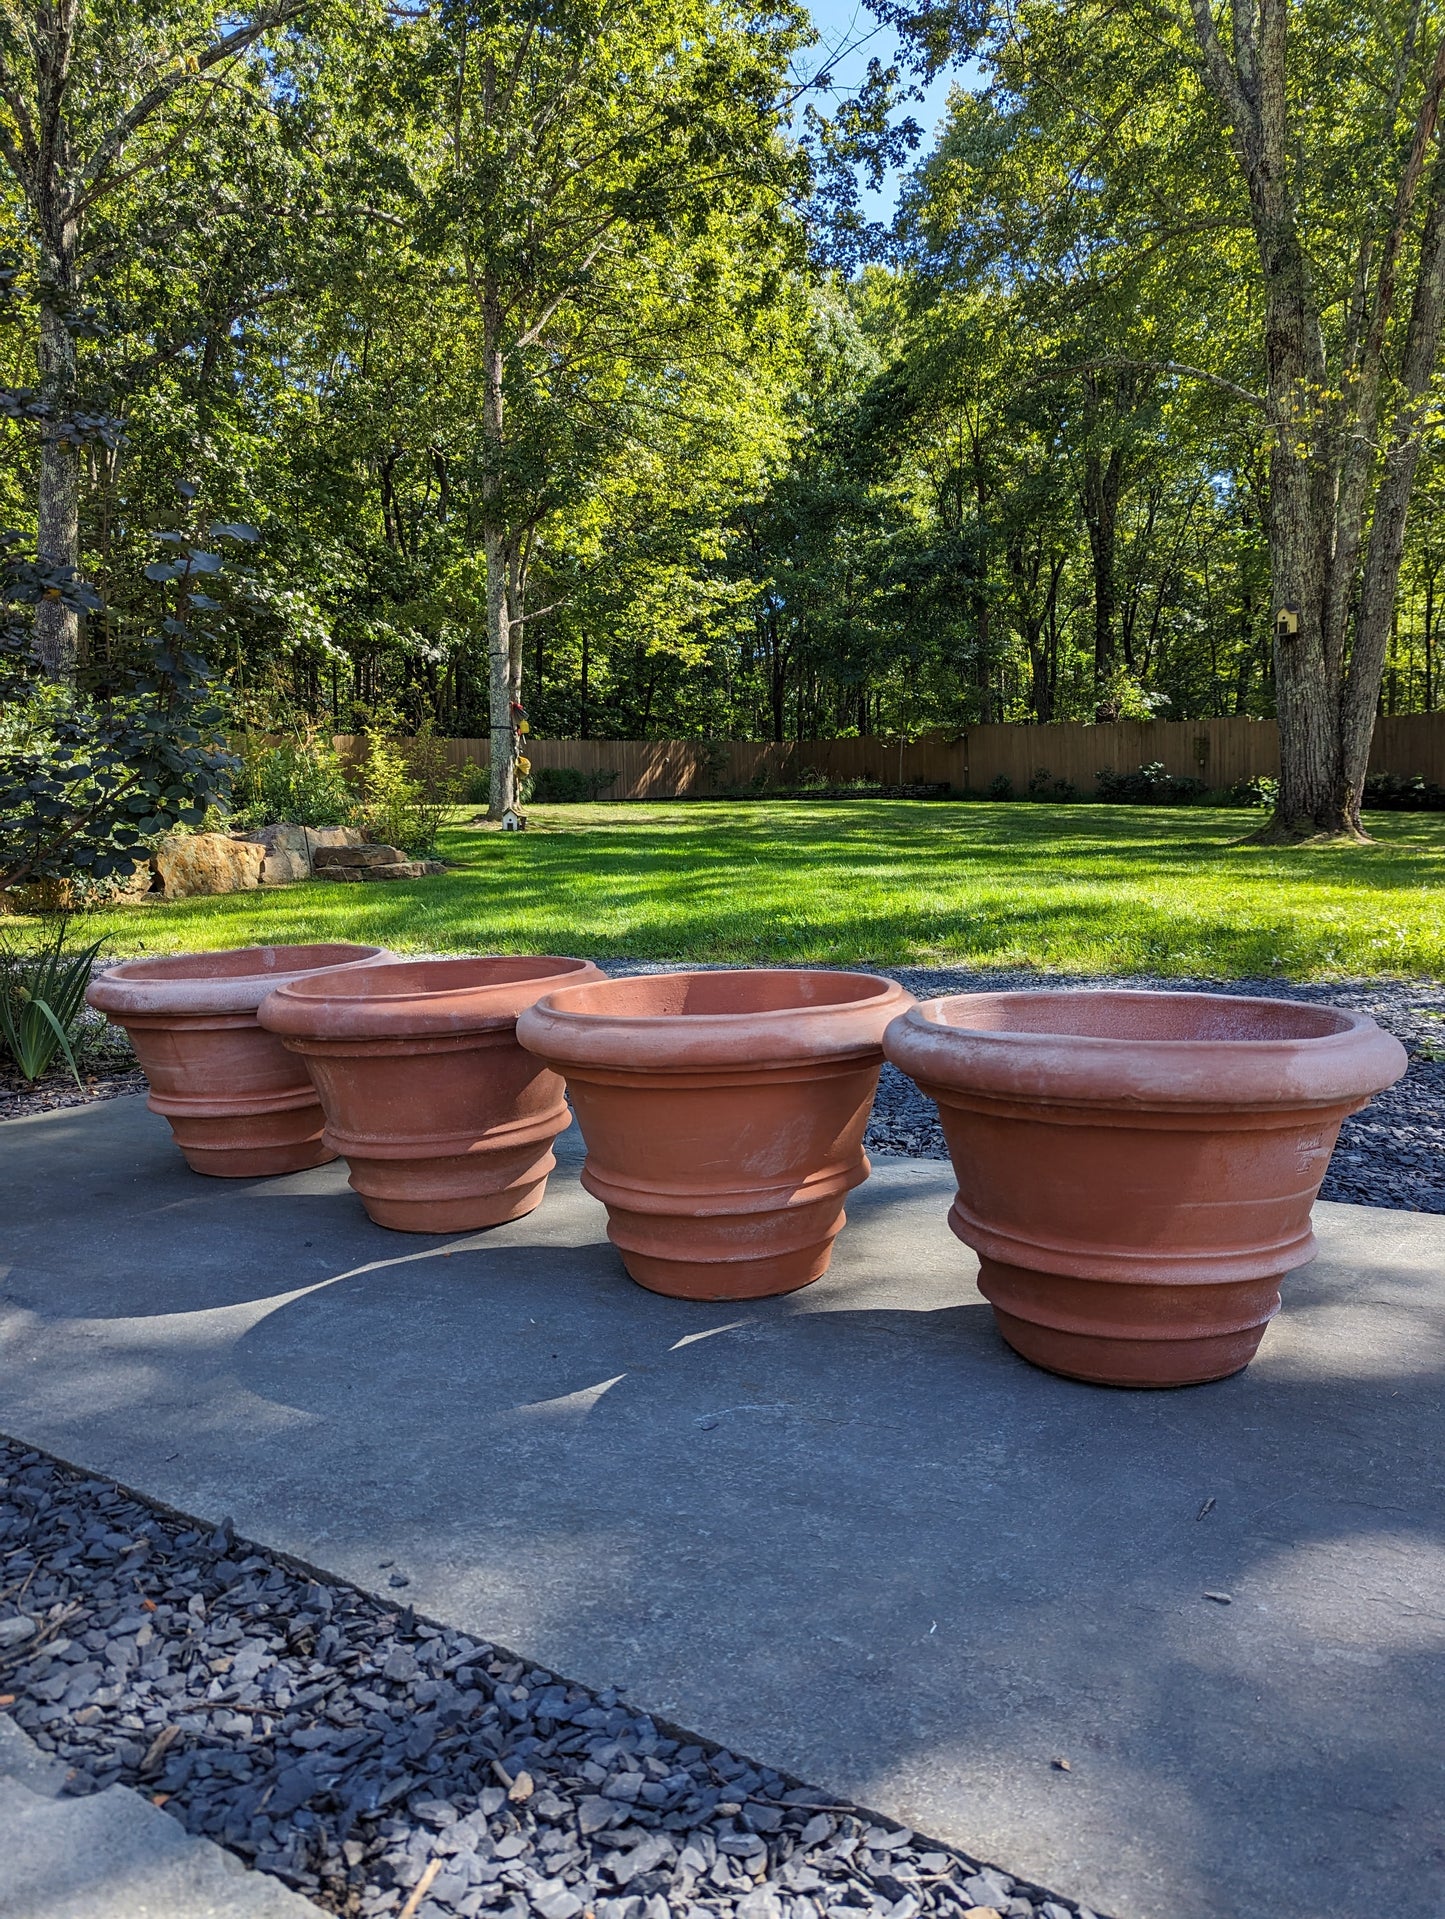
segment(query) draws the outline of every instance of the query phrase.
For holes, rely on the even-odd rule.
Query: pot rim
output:
[[[1366,1013],[1303,1001],[1236,994],[1171,992],[1166,989],[1023,988],[1007,991],[943,995],[916,1004],[891,1025],[884,1041],[888,1057],[921,1083],[944,1091],[1042,1103],[1153,1104],[1196,1107],[1283,1106],[1360,1102],[1398,1080],[1408,1061],[1403,1047]],[[950,1023],[944,1009],[969,1002],[981,1005],[1025,999],[1191,1005],[1204,1009],[1248,1009],[1253,1017],[1277,1007],[1311,1015],[1329,1027],[1324,1031],[1232,1036],[1226,1033],[1169,1036],[1081,1033],[1060,1029],[1002,1029]]]
[[[93,979],[86,993],[86,1002],[116,1021],[131,1017],[164,1018],[253,1012],[278,985],[293,979],[370,965],[393,957],[388,949],[348,942],[319,942],[292,945],[254,946],[135,958],[108,967]],[[223,957],[240,958],[253,955],[262,962],[255,970],[224,973],[186,972],[186,966]],[[302,966],[287,966],[288,958],[304,953],[329,955]]]
[[[687,1071],[712,1065],[880,1054],[883,1028],[914,1002],[904,987],[881,976],[855,970],[818,968],[719,968],[630,975],[559,990],[538,1000],[519,1020],[518,1037],[531,1051],[565,1066],[606,1066]],[[701,1012],[612,1012],[603,1007],[594,1011],[575,1003],[584,994],[600,994],[645,982],[684,984],[730,980],[791,982],[843,980],[865,984],[850,997],[780,1006]]]
[[[510,1026],[520,1012],[556,982],[593,983],[604,977],[590,960],[559,955],[441,955],[428,958],[395,956],[365,967],[366,983],[307,974],[279,984],[261,1005],[261,1024],[289,1039],[331,1041],[418,1037]],[[424,968],[452,974],[451,982],[424,989],[405,990],[398,976],[419,974]],[[482,968],[495,969],[501,977],[466,979]]]

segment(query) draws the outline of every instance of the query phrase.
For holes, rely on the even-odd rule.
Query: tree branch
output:
[[[264,7],[250,21],[232,30],[200,53],[188,57],[145,94],[100,143],[79,175],[77,201],[92,202],[107,172],[133,134],[176,94],[212,68],[241,54],[266,33],[303,13],[310,0],[282,0],[281,4]]]

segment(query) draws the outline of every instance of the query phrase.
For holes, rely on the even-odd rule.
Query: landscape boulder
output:
[[[219,833],[201,833],[189,835],[174,834],[165,836],[155,850],[151,861],[165,898],[224,894],[258,887],[265,858],[264,847]]]
[[[403,850],[393,846],[354,842],[349,844],[317,846],[313,854],[313,865],[317,872],[334,867],[376,867],[405,862],[408,856]]]
[[[265,853],[260,882],[264,886],[283,885],[309,879],[312,873],[311,836],[317,830],[293,823],[276,823],[232,836],[240,841],[259,845]]]
[[[443,872],[445,868],[442,862],[433,860],[409,860],[399,854],[394,860],[382,863],[332,864],[316,866],[315,875],[316,879],[341,882],[375,882],[418,878]]]

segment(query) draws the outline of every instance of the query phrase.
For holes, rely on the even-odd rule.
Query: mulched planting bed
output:
[[[116,1487],[0,1438],[0,1700],[34,1739],[73,1768],[68,1791],[85,1795],[117,1782],[140,1787],[178,1819],[338,1914],[514,1919],[864,1919],[959,1919],[980,1907],[1012,1919],[1095,1919],[1088,1910],[655,1720],[611,1690],[592,1692],[487,1643],[420,1618],[400,1597],[380,1598],[296,1566],[217,1527],[165,1512]]]

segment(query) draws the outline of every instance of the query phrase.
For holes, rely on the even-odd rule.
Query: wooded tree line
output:
[[[1354,828],[1373,715],[1440,705],[1445,496],[1437,388],[1445,283],[1445,175],[1439,153],[1445,14],[1416,0],[1360,11],[1326,0],[875,1],[902,49],[842,110],[808,106],[822,62],[802,6],[709,0],[278,0],[239,10],[193,0],[55,0],[0,10],[5,425],[0,514],[50,566],[77,565],[99,599],[41,596],[34,642],[52,683],[103,698],[175,581],[158,539],[201,516],[257,535],[222,572],[192,540],[190,608],[236,724],[352,728],[369,716],[492,738],[493,807],[509,802],[527,726],[544,735],[785,738],[956,729],[977,721],[1280,713],[1282,835]],[[891,233],[869,232],[850,199],[854,166],[889,157],[888,102],[949,61],[959,72],[940,138],[919,148]]]

